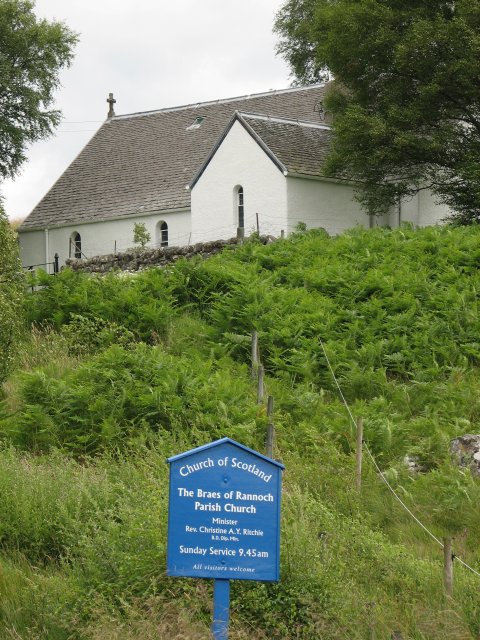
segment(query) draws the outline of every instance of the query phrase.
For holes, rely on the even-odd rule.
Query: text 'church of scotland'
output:
[[[144,223],[151,237],[151,246],[180,246],[236,236],[238,226],[245,229],[245,235],[256,229],[257,213],[261,233],[276,236],[293,231],[299,222],[304,222],[308,228],[323,227],[332,235],[359,224],[367,227],[369,219],[354,198],[354,186],[348,182],[324,177],[322,170],[330,142],[330,127],[325,121],[322,108],[325,86],[315,85],[127,115],[114,116],[112,95],[109,117],[79,155],[25,220],[19,230],[23,266],[52,263],[56,253],[62,266],[68,258],[89,257],[123,251],[133,245],[133,227],[136,222]],[[374,223],[395,226],[404,221],[423,226],[439,222],[450,212],[445,207],[436,205],[430,193],[423,191]]]

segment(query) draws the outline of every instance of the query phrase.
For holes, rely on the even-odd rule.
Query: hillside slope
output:
[[[252,241],[206,261],[182,261],[167,270],[149,270],[134,276],[95,277],[66,271],[56,278],[44,277],[38,290],[29,296],[26,313],[33,330],[25,339],[16,372],[6,384],[1,408],[0,501],[0,638],[207,638],[212,588],[208,582],[165,578],[167,481],[165,457],[225,435],[263,452],[267,419],[265,405],[257,404],[256,383],[250,375],[251,335],[257,330],[267,393],[275,398],[276,456],[286,464],[282,520],[282,578],[280,584],[233,583],[232,638],[388,639],[395,630],[412,639],[471,639],[480,637],[479,577],[456,563],[454,599],[442,595],[442,550],[399,504],[367,455],[361,495],[355,491],[355,425],[348,413],[364,419],[366,444],[393,489],[436,537],[454,536],[455,552],[479,572],[480,481],[450,462],[449,440],[464,433],[480,433],[480,350],[478,308],[480,285],[480,229],[433,228],[417,231],[407,229],[354,230],[334,239],[317,230],[266,246]],[[407,455],[422,472],[412,476],[404,462]]]

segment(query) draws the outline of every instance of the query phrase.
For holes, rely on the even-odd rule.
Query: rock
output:
[[[480,477],[480,435],[466,434],[452,440],[450,446],[450,452],[453,460],[462,468],[470,468],[473,476]]]
[[[209,252],[217,246],[215,241],[208,241],[210,242],[205,242],[203,245],[203,252]]]
[[[420,463],[418,456],[406,455],[403,460],[403,461],[409,473],[413,475],[417,474],[422,473],[426,470],[424,466]]]

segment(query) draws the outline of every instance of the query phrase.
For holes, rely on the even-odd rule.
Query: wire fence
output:
[[[151,240],[145,245],[145,249],[158,249],[167,247],[183,247],[216,240],[227,240],[237,236],[237,227],[233,223],[221,225],[204,226],[193,231],[173,232],[169,228],[168,242],[160,237]],[[99,241],[92,243],[82,238],[82,258],[92,258],[102,255],[123,253],[139,249],[139,245],[134,246],[132,233],[132,239],[124,237],[111,240],[108,245]],[[259,230],[261,234],[273,236],[278,226],[263,220],[263,215],[259,220]],[[245,229],[245,237],[257,232],[256,222]],[[69,257],[73,257],[73,252],[69,251]],[[285,218],[279,218],[285,222]]]
[[[444,550],[444,543],[430,531],[426,525],[417,517],[401,498],[389,482],[385,475],[380,468],[368,445],[364,441],[363,446],[381,479],[401,506],[426,533]],[[334,371],[322,340],[318,338],[322,349],[329,369],[343,403],[356,430],[358,427],[357,423],[347,402]],[[480,578],[480,573],[455,554],[455,559],[463,566]]]

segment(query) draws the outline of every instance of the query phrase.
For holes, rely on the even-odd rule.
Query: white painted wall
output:
[[[20,233],[19,238],[20,257],[22,264],[22,266],[27,267],[35,265],[43,265],[47,262],[46,255],[45,234],[44,230],[37,230],[26,233]],[[45,266],[40,267],[46,270]]]
[[[282,229],[291,234],[298,222],[305,222],[308,228],[322,227],[333,235],[358,225],[369,227],[369,219],[355,200],[353,187],[347,184],[286,176],[237,121],[229,132],[192,191],[192,216],[189,211],[149,214],[101,222],[91,222],[44,230],[26,231],[19,234],[20,253],[23,266],[52,263],[57,252],[61,267],[69,256],[69,240],[76,231],[81,234],[83,256],[90,257],[124,251],[133,246],[133,229],[136,222],[144,223],[152,239],[148,246],[160,246],[160,222],[165,221],[169,227],[169,246],[181,246],[202,241],[233,237],[237,228],[237,207],[235,191],[240,184],[244,190],[245,235],[256,229],[256,215],[258,211],[261,233],[279,236]],[[431,192],[423,191],[411,199],[402,201],[399,220],[421,226],[441,223],[450,212],[448,207],[436,204]],[[386,216],[374,219],[374,225],[399,226],[398,206]]]
[[[396,204],[389,211],[386,217],[386,224],[392,228],[397,228],[403,223],[409,223],[415,226],[418,226],[419,215],[418,206],[419,208],[418,193],[413,196],[405,199],[402,199],[400,205]]]
[[[20,251],[23,266],[27,266],[34,263],[53,262],[55,253],[58,253],[60,266],[65,265],[65,260],[69,257],[69,240],[76,231],[80,234],[82,253],[87,257],[114,253],[115,246],[118,253],[134,246],[133,239],[133,231],[135,222],[144,223],[151,236],[151,241],[147,246],[160,246],[159,223],[164,220],[168,225],[170,246],[180,246],[188,244],[190,232],[190,211],[179,212],[161,213],[149,215],[132,217],[102,222],[93,222],[48,229],[48,256],[45,260],[45,231],[27,231],[19,233]],[[74,251],[72,246],[71,257],[74,258]]]
[[[420,227],[438,224],[442,224],[445,217],[451,214],[451,210],[445,205],[437,204],[433,195],[430,190],[421,191],[410,198],[401,200],[400,211],[400,217],[399,215],[398,206],[394,208],[390,215],[389,222],[390,226],[397,227],[399,223],[409,223]]]
[[[438,224],[443,224],[443,219],[452,214],[452,210],[446,205],[436,203],[434,195],[429,191],[422,191],[418,193],[419,205],[419,219],[418,224],[421,226],[426,226]]]
[[[369,218],[354,199],[354,190],[352,186],[346,184],[317,180],[291,177],[287,177],[288,211],[288,233],[294,231],[298,222],[304,222],[308,228],[322,227],[330,234],[334,235],[357,225],[369,227]],[[383,219],[375,219],[373,224],[383,224]]]
[[[281,171],[239,123],[235,122],[193,189],[191,202],[192,214],[192,242],[219,239],[227,239],[236,235],[237,225],[237,214],[235,198],[235,188],[241,185],[244,190],[245,236],[256,228],[256,213],[259,213],[260,233],[265,234],[280,235],[280,229],[286,229],[287,221],[287,205],[285,177]]]

